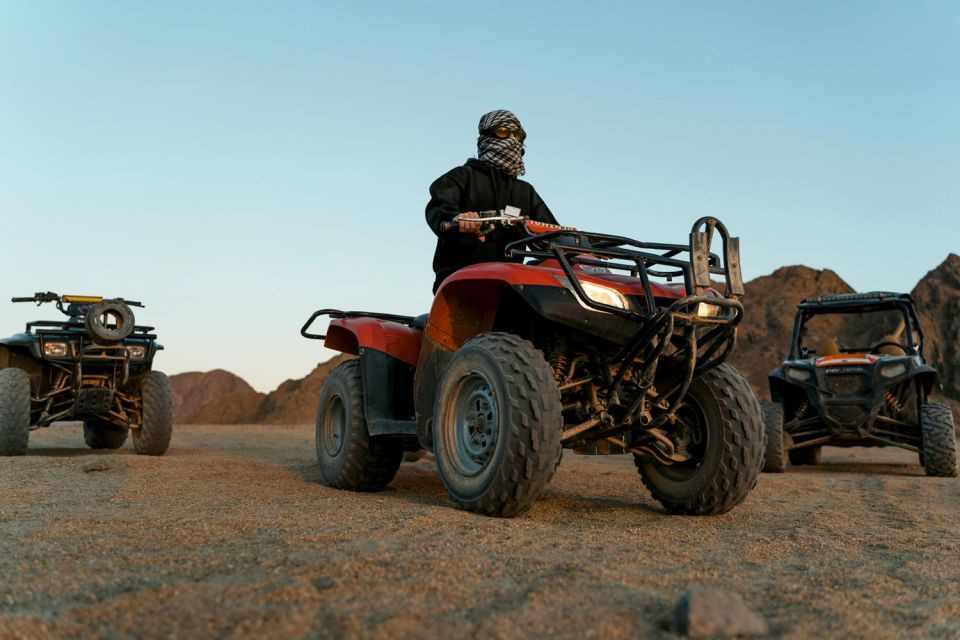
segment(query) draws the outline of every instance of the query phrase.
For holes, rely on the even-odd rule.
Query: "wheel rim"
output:
[[[452,408],[452,416],[446,419],[444,424],[445,446],[448,456],[457,472],[465,476],[476,476],[485,470],[493,457],[499,437],[500,421],[497,399],[489,380],[479,372],[473,371],[461,378],[451,393],[448,407]]]
[[[346,411],[342,398],[337,395],[333,395],[328,402],[323,421],[322,430],[322,443],[325,452],[332,457],[338,455],[342,448],[345,437],[346,427]]]
[[[706,417],[702,408],[694,399],[688,396],[681,404],[676,411],[676,434],[675,441],[677,448],[677,452],[689,455],[690,459],[686,462],[667,465],[654,461],[661,474],[673,480],[682,481],[687,480],[696,475],[703,463],[709,446],[709,431]]]

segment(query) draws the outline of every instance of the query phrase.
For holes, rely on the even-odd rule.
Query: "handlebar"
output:
[[[440,227],[442,231],[449,231],[458,228],[461,221],[465,220],[488,223],[509,221],[516,222],[522,219],[519,215],[504,215],[503,211],[494,210],[478,211],[478,218],[464,217],[463,213],[457,214],[451,221],[441,223]]]
[[[492,227],[496,223],[500,223],[505,226],[514,225],[528,220],[530,218],[524,217],[508,216],[504,215],[488,216],[484,216],[477,218],[465,218],[459,213],[451,222],[446,222],[441,224],[441,230],[446,231],[458,228],[460,222],[465,220],[484,223]]]
[[[31,302],[35,302],[39,304],[47,302],[60,302],[60,296],[53,292],[38,292],[30,297],[17,297],[11,298],[11,302],[16,303]]]
[[[39,305],[45,303],[54,302],[63,312],[62,303],[81,302],[81,300],[74,300],[77,296],[61,296],[53,292],[38,292],[30,297],[15,297],[11,298],[11,302],[16,303],[27,303],[34,302]],[[121,302],[129,306],[144,308],[145,305],[139,301],[126,300],[122,298],[114,298],[115,302]],[[102,298],[83,299],[82,302],[94,302]]]
[[[498,224],[502,226],[512,226],[522,224],[531,236],[554,231],[566,230],[571,231],[575,228],[543,223],[532,219],[527,216],[513,215],[505,211],[481,211],[478,218],[465,218],[463,213],[455,215],[452,221],[441,223],[441,231],[448,231],[458,228],[460,222],[466,220],[484,223],[485,225],[480,231],[480,236],[489,233]]]

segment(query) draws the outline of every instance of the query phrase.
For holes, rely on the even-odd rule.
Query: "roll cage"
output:
[[[877,311],[899,311],[905,320],[903,335],[906,340],[906,349],[924,359],[924,337],[916,311],[915,304],[910,295],[888,292],[867,292],[869,293],[827,294],[805,299],[798,304],[792,333],[790,351],[787,360],[799,360],[810,356],[801,345],[802,331],[805,325],[811,318],[820,315],[855,313],[865,313]]]

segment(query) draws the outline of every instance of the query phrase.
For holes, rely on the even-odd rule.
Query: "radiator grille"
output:
[[[828,391],[835,396],[854,396],[859,394],[863,388],[864,384],[864,377],[859,374],[835,374],[826,376],[826,386]]]

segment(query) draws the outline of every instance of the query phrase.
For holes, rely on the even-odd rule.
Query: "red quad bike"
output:
[[[755,485],[762,463],[764,440],[758,403],[746,380],[724,361],[731,351],[743,312],[738,240],[714,217],[697,220],[687,245],[650,243],[534,222],[516,215],[487,216],[486,225],[520,225],[528,235],[508,245],[505,254],[516,262],[482,263],[457,271],[441,284],[428,315],[417,317],[328,309],[315,311],[300,330],[304,337],[323,340],[327,348],[359,356],[339,365],[327,378],[321,393],[316,422],[316,447],[323,480],[337,489],[381,491],[394,477],[405,452],[424,448],[435,453],[439,475],[452,500],[461,508],[493,516],[512,516],[526,511],[550,483],[565,447],[586,454],[632,454],[643,482],[669,512],[681,514],[722,514],[740,503]],[[324,315],[332,317],[325,335],[308,332],[315,319]],[[709,250],[715,232],[722,237],[723,261]],[[726,281],[723,295],[711,287],[712,274]]]

